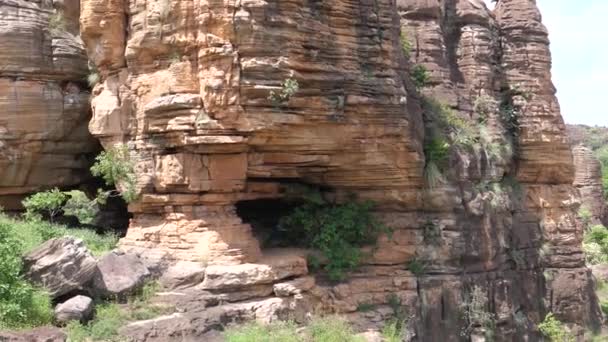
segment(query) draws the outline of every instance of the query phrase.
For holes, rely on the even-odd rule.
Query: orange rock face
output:
[[[384,305],[392,294],[411,310],[418,334],[428,341],[457,340],[462,332],[462,302],[476,285],[489,297],[487,305],[497,322],[497,335],[506,341],[539,339],[534,327],[550,310],[581,335],[584,327],[596,325],[600,316],[581,248],[582,231],[575,225],[575,213],[580,204],[578,192],[572,185],[574,177],[573,161],[550,75],[550,57],[547,34],[534,0],[500,0],[492,14],[480,0],[436,1],[410,0],[387,1],[221,1],[83,0],[80,24],[88,54],[100,70],[102,81],[93,89],[91,131],[106,146],[127,143],[136,166],[139,199],[129,207],[134,216],[122,247],[159,252],[178,259],[206,261],[221,280],[221,266],[243,284],[258,284],[257,279],[268,273],[261,249],[249,226],[237,215],[236,203],[247,200],[281,198],[287,185],[296,182],[323,186],[329,196],[340,199],[351,193],[376,202],[380,218],[395,231],[391,239],[382,236],[363,269],[341,285],[318,282],[302,295],[329,311],[354,312],[360,303]],[[428,68],[430,80],[421,93],[452,108],[460,119],[487,131],[488,139],[503,152],[490,153],[488,148],[452,149],[443,185],[430,189],[424,180],[425,125],[431,120],[422,114],[420,97],[411,80],[414,64]],[[299,90],[282,102],[272,101],[271,91],[280,93],[283,82],[296,79]],[[516,128],[506,125],[504,103],[517,115]],[[425,267],[421,275],[404,270],[414,260],[422,260]],[[428,230],[432,228],[436,241],[430,241]],[[481,98],[488,109],[480,111]],[[404,38],[412,48],[404,48]]]
[[[0,204],[7,209],[17,209],[22,196],[52,186],[72,186],[80,183],[86,179],[91,155],[98,149],[98,145],[88,132],[87,126],[90,116],[89,95],[86,89],[87,61],[82,42],[78,35],[78,1],[66,1],[60,6],[53,8],[50,2],[37,2],[17,0],[11,0],[2,4],[0,22]]]

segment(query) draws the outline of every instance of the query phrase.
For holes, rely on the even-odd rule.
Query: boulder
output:
[[[278,283],[273,285],[273,291],[277,297],[286,297],[294,295],[298,295],[310,290],[315,286],[315,278],[311,276],[307,276],[305,277],[297,278],[286,282]]]
[[[24,256],[24,268],[26,271],[25,275],[28,280],[45,288],[53,298],[55,298],[83,288],[85,284],[91,280],[96,270],[96,261],[84,244],[82,240],[69,237],[51,239]]]
[[[206,268],[205,277],[201,287],[208,290],[225,289],[232,289],[241,288],[253,285],[267,284],[271,284],[280,280],[288,278],[306,275],[308,272],[306,259],[298,255],[290,254],[284,255],[274,255],[266,257],[261,260],[259,264],[244,264],[231,266],[211,265]]]
[[[139,256],[116,251],[107,254],[100,259],[97,265],[97,270],[94,275],[93,280],[93,291],[98,295],[105,297],[123,297],[135,291],[142,286],[145,279],[151,274]]]
[[[67,340],[67,336],[61,329],[54,327],[40,327],[30,330],[26,331],[12,332],[0,332],[0,341],[5,342],[64,342]]]
[[[203,281],[205,273],[205,267],[199,262],[180,261],[167,269],[160,279],[161,285],[166,289],[184,288],[196,285]]]
[[[55,313],[55,318],[57,322],[64,323],[75,320],[83,322],[87,321],[92,315],[94,306],[93,301],[89,296],[78,295],[56,306],[54,311]]]

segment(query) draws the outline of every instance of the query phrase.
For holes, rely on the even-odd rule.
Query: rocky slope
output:
[[[70,0],[61,2],[14,0],[6,0],[0,6],[0,105],[0,198],[0,205],[7,209],[17,209],[22,196],[52,186],[70,187],[87,179],[91,155],[99,150],[99,145],[88,132],[87,126],[90,116],[86,78],[88,71],[86,55],[78,33],[79,1]]]
[[[243,298],[266,298],[280,279],[303,276],[308,272],[299,253],[284,251],[279,267],[274,252],[262,250],[249,225],[237,214],[236,207],[245,201],[281,198],[290,183],[322,185],[327,197],[342,199],[351,192],[377,203],[379,217],[395,230],[392,239],[382,238],[367,265],[341,285],[319,284],[287,297],[291,304],[312,304],[329,311],[354,312],[360,303],[384,305],[393,293],[408,307],[418,340],[458,340],[463,326],[460,304],[476,285],[488,296],[487,310],[495,315],[498,340],[538,340],[536,325],[550,311],[581,334],[586,326],[597,327],[600,317],[581,247],[582,232],[574,222],[580,201],[573,185],[575,169],[550,74],[551,60],[547,34],[534,0],[500,0],[492,14],[480,0],[279,1],[211,2],[129,0],[82,0],[80,29],[90,58],[99,69],[102,80],[93,90],[91,132],[107,147],[126,143],[136,164],[139,200],[129,206],[134,217],[122,247],[158,257],[209,263],[202,289],[214,291],[247,291]],[[443,186],[431,188],[425,182],[425,153],[433,120],[420,105],[429,99],[445,104],[470,126],[483,126],[488,143],[502,146],[496,154],[477,144],[470,148],[452,148]],[[284,102],[271,101],[270,91],[280,92],[283,81],[297,79],[298,91]],[[184,320],[196,321],[196,312],[188,316],[163,320],[173,333],[189,334]],[[420,64],[431,73],[420,96],[411,79]],[[425,273],[417,276],[404,269],[413,259],[425,261]],[[439,229],[439,244],[425,241],[425,226]],[[285,308],[283,297],[271,307]],[[483,334],[483,327],[475,327],[474,334]]]

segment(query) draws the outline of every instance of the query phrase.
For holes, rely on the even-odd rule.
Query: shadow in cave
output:
[[[258,200],[249,200],[237,202],[236,205],[237,215],[246,223],[250,224],[254,235],[258,240],[262,249],[296,247],[300,248],[305,246],[305,231],[286,230],[281,224],[281,219],[286,216],[292,213],[295,208],[302,204],[301,201],[294,201],[282,199],[260,199]]]

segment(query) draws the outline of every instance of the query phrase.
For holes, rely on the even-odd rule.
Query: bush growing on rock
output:
[[[374,243],[381,232],[389,232],[386,227],[378,222],[371,212],[374,205],[370,202],[360,202],[352,201],[342,204],[332,204],[324,202],[319,195],[316,201],[309,201],[298,207],[289,215],[281,219],[279,225],[284,232],[302,232],[301,236],[293,237],[305,241],[306,245],[320,250],[327,262],[322,268],[327,272],[330,279],[336,281],[343,280],[348,272],[357,268],[360,264],[364,255],[360,247]]]
[[[553,342],[574,342],[575,340],[574,336],[569,332],[562,322],[557,319],[552,313],[548,313],[542,323],[537,326],[543,335]]]
[[[105,198],[109,197],[120,196],[128,203],[133,201],[137,198],[136,187],[136,177],[133,164],[129,156],[129,151],[126,145],[119,145],[102,152],[96,157],[96,161],[91,168],[93,176],[102,177],[107,186],[115,186],[121,189],[120,191],[109,191],[104,193]]]

